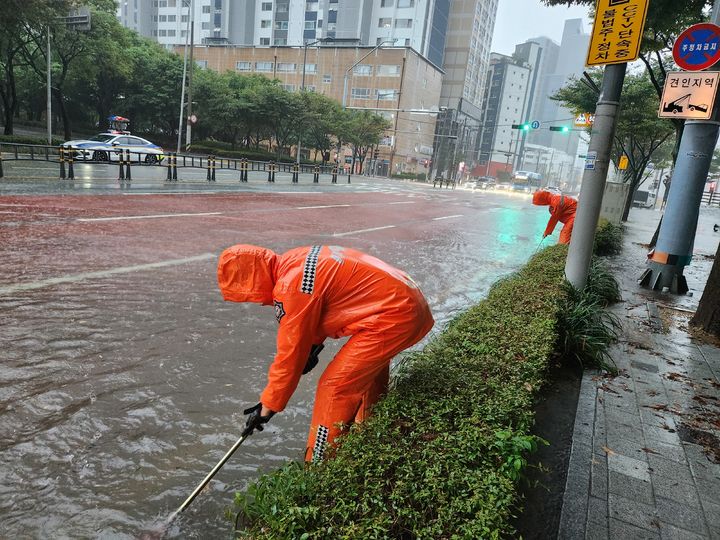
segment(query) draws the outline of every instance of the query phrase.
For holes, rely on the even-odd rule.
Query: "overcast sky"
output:
[[[547,36],[559,43],[561,39],[564,21],[573,18],[583,18],[586,22],[586,29],[589,33],[590,26],[587,7],[547,7],[538,0],[499,0],[498,9],[491,51],[509,55],[513,53],[515,45],[523,42],[532,37]]]

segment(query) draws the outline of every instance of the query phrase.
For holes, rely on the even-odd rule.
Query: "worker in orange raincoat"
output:
[[[353,421],[361,422],[370,408],[388,388],[390,360],[398,353],[416,343],[429,332],[434,323],[429,307],[419,288],[407,274],[373,257],[351,249],[334,246],[299,247],[280,255],[261,247],[238,244],[227,249],[221,254],[218,265],[219,287],[225,300],[273,305],[279,326],[276,355],[269,369],[268,382],[257,405],[244,411],[249,415],[244,433],[252,433],[285,408],[302,375],[314,367],[325,339],[351,336],[327,367],[319,379],[305,457],[306,461],[322,459],[326,449]]]
[[[569,244],[574,223],[577,205],[577,201],[571,197],[556,194],[543,190],[538,190],[533,195],[533,205],[549,205],[549,211],[551,215],[544,233],[543,238],[552,234],[558,222],[565,224],[560,233],[559,244]]]

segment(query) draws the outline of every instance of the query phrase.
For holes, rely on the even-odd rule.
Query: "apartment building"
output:
[[[258,74],[279,80],[286,90],[295,91],[301,88],[304,73],[305,89],[321,93],[352,107],[375,109],[390,121],[391,125],[380,142],[378,174],[410,172],[417,173],[425,172],[433,151],[435,116],[430,110],[436,111],[442,85],[442,71],[412,48],[400,47],[378,49],[351,70],[352,66],[366,55],[374,47],[309,47],[305,64],[303,47],[249,47],[227,46],[196,46],[193,51],[195,60],[205,67],[221,72],[232,70],[244,74]],[[344,84],[347,73],[348,85]]]

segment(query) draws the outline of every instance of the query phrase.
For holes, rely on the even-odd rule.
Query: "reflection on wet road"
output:
[[[536,248],[548,216],[523,196],[432,189],[423,185],[364,180],[339,188],[300,186],[295,194],[289,185],[263,190],[205,193],[122,196],[101,190],[80,196],[70,190],[58,193],[23,187],[18,194],[0,190],[0,311],[2,319],[0,385],[0,538],[134,538],[142,528],[175,509],[236,440],[244,420],[242,409],[257,402],[273,352],[276,323],[269,307],[224,303],[216,289],[215,262],[220,250],[235,243],[254,243],[282,251],[298,245],[339,243],[371,253],[409,272],[426,292],[440,329],[455,313],[484,296],[491,282],[522,264]],[[249,438],[173,528],[170,535],[186,538],[229,538],[231,527],[222,515],[235,490],[242,490],[257,474],[302,456],[316,382],[322,371],[318,369],[303,379],[287,410],[275,417],[264,433]],[[321,362],[327,362],[340,344],[332,344],[323,352]]]

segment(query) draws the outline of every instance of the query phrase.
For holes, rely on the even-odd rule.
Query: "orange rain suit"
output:
[[[551,216],[544,233],[544,237],[548,236],[552,234],[558,222],[562,222],[564,225],[560,233],[559,244],[569,244],[574,223],[577,205],[577,201],[569,196],[553,194],[547,191],[539,190],[533,194],[533,205],[549,205],[549,211]]]
[[[354,421],[361,422],[370,408],[388,388],[390,360],[398,353],[416,343],[429,332],[435,322],[419,288],[408,275],[376,258],[351,249],[335,246],[300,247],[279,255],[265,248],[238,244],[225,250],[220,257],[218,267],[219,286],[225,301],[252,302],[273,306],[279,325],[276,356],[269,369],[267,385],[261,395],[260,402],[272,411],[282,411],[296,388],[313,344],[322,344],[327,337],[336,338],[351,336],[325,370],[318,383],[305,460],[322,459],[326,447]]]

